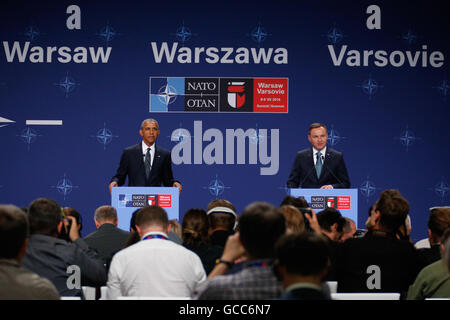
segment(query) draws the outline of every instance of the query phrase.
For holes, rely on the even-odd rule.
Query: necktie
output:
[[[322,163],[321,152],[317,152],[316,155],[317,155],[316,168],[317,177],[319,178],[321,173],[322,167]]]
[[[151,158],[150,149],[152,148],[147,148],[147,151],[145,155],[144,161],[146,177],[148,179],[150,174],[151,168]]]

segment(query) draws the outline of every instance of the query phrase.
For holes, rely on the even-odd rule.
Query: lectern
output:
[[[179,189],[175,187],[113,187],[111,194],[111,206],[117,209],[118,219],[118,228],[129,231],[130,227],[130,220],[134,211],[145,206],[157,205],[162,208],[167,212],[169,220],[175,219],[179,221]]]

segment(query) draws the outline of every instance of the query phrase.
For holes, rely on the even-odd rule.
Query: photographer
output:
[[[300,227],[301,230],[310,231],[314,231],[311,227],[308,218],[304,215],[307,214],[311,215],[311,210],[307,201],[302,197],[294,197],[290,195],[285,196],[280,204],[280,208],[284,207],[285,206],[290,205],[294,207],[300,212],[302,216],[301,218],[297,218],[297,224],[303,224],[303,227]],[[286,214],[284,218],[287,218]]]
[[[82,296],[81,286],[101,286],[106,284],[106,273],[104,265],[98,255],[94,250],[90,249],[83,239],[79,237],[77,221],[74,217],[69,216],[63,219],[61,208],[54,200],[46,198],[40,198],[33,201],[29,207],[29,217],[31,233],[26,254],[22,263],[23,267],[37,274],[50,280],[55,286],[61,296]],[[61,239],[61,237],[65,238],[71,242]]]

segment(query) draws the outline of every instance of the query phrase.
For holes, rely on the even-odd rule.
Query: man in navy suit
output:
[[[350,182],[347,170],[342,153],[327,147],[328,133],[325,125],[320,123],[314,123],[309,127],[308,138],[313,147],[298,152],[295,159],[292,169],[287,182],[287,188],[319,188],[323,189],[342,188],[350,188]]]
[[[109,187],[110,193],[112,187],[120,186],[124,184],[128,175],[128,186],[155,186],[178,187],[181,193],[182,185],[174,179],[172,169],[171,153],[155,144],[160,132],[158,122],[153,119],[147,119],[142,122],[139,132],[142,137],[142,142],[138,144],[125,148],[122,154],[119,167],[115,175],[111,180]]]

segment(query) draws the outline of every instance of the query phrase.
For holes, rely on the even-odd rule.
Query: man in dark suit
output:
[[[339,152],[326,146],[328,137],[326,126],[320,123],[313,123],[309,128],[308,139],[312,145],[312,148],[306,149],[298,152],[295,159],[292,169],[287,182],[287,188],[319,188],[323,189],[342,188],[350,188],[350,182],[347,170],[342,153]]]
[[[122,249],[129,236],[130,233],[117,228],[118,220],[116,208],[107,205],[97,208],[94,214],[94,219],[97,230],[91,233],[84,238],[85,242],[90,246],[88,247],[95,249],[101,256],[105,264],[109,265],[112,258],[113,254]]]
[[[156,145],[155,143],[160,133],[158,122],[153,119],[147,119],[142,122],[139,132],[142,137],[142,142],[138,144],[128,147],[124,150],[121,157],[120,164],[115,176],[111,180],[109,187],[110,193],[112,187],[120,186],[124,184],[128,175],[128,186],[159,186],[163,185],[169,187],[178,187],[181,193],[182,185],[174,179],[172,169],[172,164],[170,152]]]
[[[366,223],[368,232],[361,238],[348,239],[340,246],[336,260],[336,266],[338,286],[338,292],[399,292],[404,297],[409,287],[414,281],[421,268],[419,257],[417,251],[409,241],[397,239],[395,235],[397,230],[404,222],[409,210],[409,202],[402,196],[398,190],[384,190],[376,202]]]

